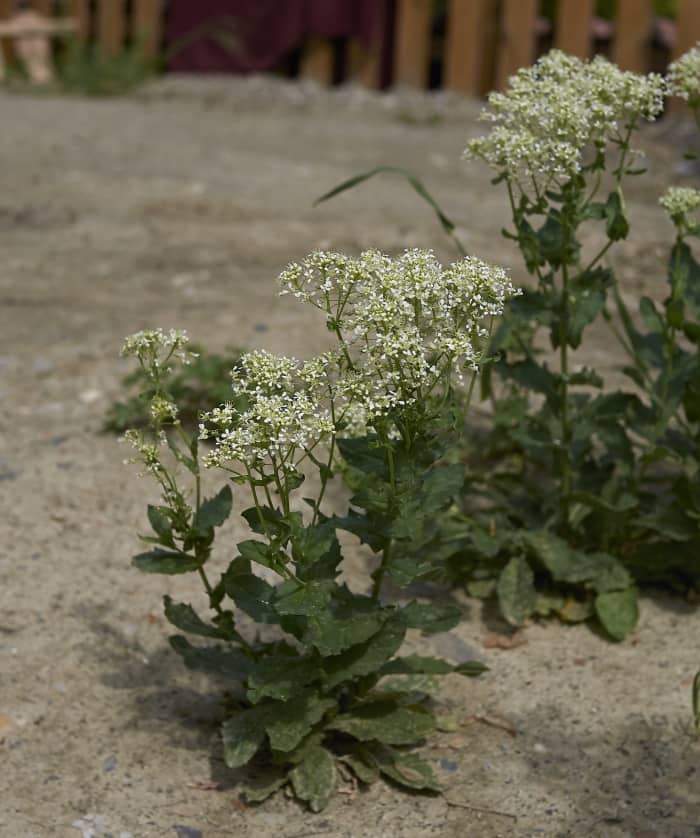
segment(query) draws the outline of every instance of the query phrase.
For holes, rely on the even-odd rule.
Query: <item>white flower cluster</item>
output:
[[[166,333],[159,327],[158,329],[140,331],[126,338],[121,350],[121,356],[133,356],[138,358],[145,370],[152,373],[161,371],[171,358],[175,357],[187,364],[190,359],[197,356],[186,350],[189,339],[185,331],[171,329]]]
[[[334,426],[330,411],[324,369],[325,362],[333,363],[329,355],[304,363],[292,358],[274,355],[265,351],[255,351],[243,355],[238,369],[232,373],[233,391],[245,408],[229,402],[203,415],[200,427],[200,439],[214,439],[214,449],[203,459],[207,466],[219,466],[236,461],[249,469],[258,470],[273,459],[285,471],[294,468],[298,459],[334,433]]]
[[[460,378],[464,369],[476,369],[488,334],[485,322],[503,312],[505,301],[518,293],[504,270],[470,256],[444,270],[431,251],[410,250],[395,259],[371,249],[355,259],[336,253],[316,252],[300,263],[291,265],[280,277],[281,293],[289,293],[319,308],[327,315],[329,328],[337,333],[340,343],[339,364],[344,371],[336,384],[336,398],[343,398],[343,415],[352,415],[357,425],[361,414],[370,426],[395,411],[410,407],[426,397],[439,381],[454,370]]]
[[[700,42],[671,64],[667,77],[670,93],[696,106],[700,105]]]
[[[662,111],[666,86],[663,78],[657,74],[641,75],[621,70],[601,56],[585,61],[554,49],[530,67],[521,69],[512,77],[505,93],[496,92],[489,95],[489,108],[483,112],[482,119],[492,122],[494,126],[488,135],[469,141],[464,156],[482,158],[496,171],[519,183],[530,179],[565,182],[580,171],[586,151],[595,146],[602,148],[611,141],[622,142],[628,129],[636,127],[641,119],[652,121]]]
[[[659,200],[660,206],[668,213],[672,220],[679,219],[685,220],[686,216],[700,208],[700,190],[691,188],[681,187],[670,187]]]

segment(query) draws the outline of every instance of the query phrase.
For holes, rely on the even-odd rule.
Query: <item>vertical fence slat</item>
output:
[[[394,83],[407,85],[424,89],[428,83],[432,17],[432,0],[398,0],[395,39],[394,74]]]
[[[160,48],[162,32],[162,27],[163,0],[135,0],[133,15],[133,31],[134,41],[146,58],[151,59],[157,56]]]
[[[496,75],[496,88],[501,89],[506,88],[508,79],[519,68],[530,65],[534,61],[536,41],[535,34],[535,21],[539,5],[538,0],[505,0],[502,9],[501,31],[499,41]]]
[[[480,95],[483,87],[483,69],[486,51],[489,46],[484,39],[488,0],[450,0],[448,8],[447,23],[448,27],[446,49],[445,86],[449,89],[468,95]]]
[[[70,0],[68,7],[68,15],[76,20],[77,28],[75,35],[76,39],[82,43],[88,39],[90,28],[89,0]]]
[[[123,0],[99,0],[97,11],[97,29],[99,46],[102,52],[107,55],[116,55],[122,50],[125,32],[125,12]]]
[[[613,60],[623,69],[643,73],[648,71],[649,57],[653,20],[653,5],[652,0],[618,0],[615,27],[615,36],[613,50]]]
[[[304,46],[299,74],[304,78],[314,80],[324,85],[329,85],[333,82],[334,52],[332,43],[328,39],[310,38]]]
[[[33,0],[32,5],[33,9],[37,12],[43,15],[48,16],[53,16],[53,4],[52,0]]]
[[[14,57],[14,51],[11,42],[7,39],[2,39],[0,43],[0,51],[2,51],[2,55],[0,58],[0,65],[3,69],[2,78],[4,75],[4,69],[7,63],[11,62]],[[15,0],[0,0],[0,20],[6,19],[12,15],[15,9]]]
[[[676,25],[676,40],[673,51],[673,58],[677,58],[700,41],[700,6],[696,0],[678,0],[678,7]]]
[[[372,89],[378,88],[380,82],[379,73],[380,64],[379,47],[374,44],[369,50],[355,38],[349,40],[347,47],[346,74],[346,79]]]
[[[594,0],[560,0],[556,21],[555,38],[555,46],[564,51],[583,58],[589,57],[591,50],[591,20],[594,13],[595,4]]]

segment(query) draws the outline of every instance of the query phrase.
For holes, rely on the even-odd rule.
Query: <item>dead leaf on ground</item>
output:
[[[518,732],[514,725],[508,720],[498,717],[480,714],[474,714],[466,719],[464,723],[466,725],[477,722],[502,730],[513,736],[517,736]]]
[[[0,714],[0,731],[12,729],[17,726],[16,722],[10,717],[1,713]]]
[[[528,640],[520,630],[512,634],[504,634],[493,632],[484,636],[482,640],[482,646],[487,649],[493,649],[510,650],[527,644]]]

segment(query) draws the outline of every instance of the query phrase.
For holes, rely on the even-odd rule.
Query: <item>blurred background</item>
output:
[[[273,73],[290,78],[308,78],[331,86],[353,81],[373,89],[405,84],[420,89],[444,88],[468,95],[481,95],[495,87],[502,87],[510,74],[553,46],[581,56],[603,53],[625,68],[639,71],[660,70],[700,38],[700,4],[695,0],[197,0],[0,0],[0,30],[6,77],[19,83],[29,70],[23,55],[28,41],[48,38],[53,68],[61,84],[89,92],[119,92],[154,72],[221,73]]]

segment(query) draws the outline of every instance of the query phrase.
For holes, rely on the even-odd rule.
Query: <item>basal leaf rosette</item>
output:
[[[621,70],[601,56],[586,61],[554,49],[530,67],[519,70],[510,80],[507,91],[491,93],[481,119],[492,123],[491,133],[468,142],[465,156],[481,158],[500,176],[527,188],[566,183],[581,171],[588,157],[612,143],[621,146],[626,145],[630,134],[643,120],[652,121],[662,112],[666,86],[663,78],[657,74],[641,75]]]

